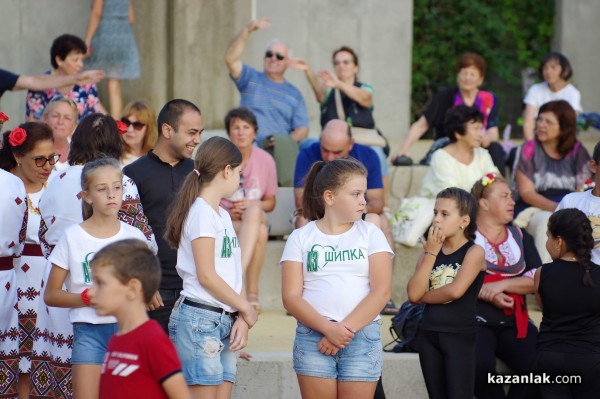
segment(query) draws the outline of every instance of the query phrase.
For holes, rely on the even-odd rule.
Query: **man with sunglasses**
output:
[[[190,159],[195,148],[200,142],[200,136],[204,129],[203,119],[197,106],[187,100],[177,99],[168,102],[160,111],[158,117],[158,139],[153,149],[123,169],[124,174],[132,179],[137,186],[143,208],[156,238],[162,274],[159,290],[149,305],[149,316],[158,322],[167,334],[169,317],[182,288],[183,283],[176,271],[177,251],[169,247],[163,237],[166,221],[167,211],[173,199],[186,177],[194,169],[194,161]]]
[[[273,154],[276,161],[279,184],[283,186],[292,186],[294,164],[298,151],[298,144],[308,136],[309,124],[305,102],[299,90],[293,85],[285,80],[284,75],[290,63],[288,47],[280,41],[271,41],[264,52],[263,73],[242,62],[241,55],[252,32],[270,27],[270,21],[265,18],[252,21],[238,33],[229,46],[226,52],[225,59],[230,75],[241,95],[240,105],[249,108],[256,116],[258,124],[257,143]]]

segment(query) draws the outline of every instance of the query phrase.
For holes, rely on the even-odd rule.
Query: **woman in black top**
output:
[[[499,138],[498,101],[492,92],[480,90],[480,86],[483,84],[487,68],[486,62],[479,54],[468,52],[461,55],[456,65],[457,79],[457,86],[443,89],[434,96],[421,117],[411,125],[403,143],[397,151],[391,156],[392,160],[404,155],[409,157],[411,146],[429,130],[433,129],[435,142],[425,157],[420,162],[428,166],[432,152],[447,145],[448,139],[444,132],[444,121],[447,111],[454,106],[463,104],[469,106],[477,107],[483,115],[484,135],[481,146],[489,151],[495,165],[503,174],[505,169],[505,155],[502,145],[498,142]]]
[[[482,248],[474,244],[476,225],[476,206],[474,198],[464,190],[453,187],[441,191],[437,196],[434,211],[434,220],[429,232],[424,252],[418,260],[415,272],[409,281],[407,289],[409,300],[414,303],[426,303],[420,330],[419,345],[419,357],[428,393],[430,398],[472,398],[474,384],[476,328],[475,317],[477,296],[481,288],[485,273],[484,254]]]
[[[600,398],[600,267],[591,262],[591,252],[594,246],[591,223],[584,213],[576,209],[561,209],[549,218],[546,248],[554,261],[537,269],[535,276],[536,297],[543,313],[538,340],[538,355],[536,367],[537,373],[547,373],[552,380],[555,376],[575,375],[582,377],[580,382],[573,381],[569,384],[557,383],[541,385],[540,390],[543,398]]]

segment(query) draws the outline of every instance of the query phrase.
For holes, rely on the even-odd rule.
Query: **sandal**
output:
[[[247,294],[247,300],[251,306],[253,306],[258,315],[261,311],[261,307],[260,304],[258,300],[258,295],[256,294]]]

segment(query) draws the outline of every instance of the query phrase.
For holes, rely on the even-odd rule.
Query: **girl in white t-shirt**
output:
[[[106,346],[110,338],[117,330],[116,318],[109,316],[98,316],[93,308],[89,307],[90,298],[87,293],[92,284],[91,263],[94,253],[110,243],[128,238],[134,238],[146,241],[144,234],[137,228],[119,221],[117,215],[122,203],[122,175],[119,162],[112,158],[100,158],[85,165],[81,174],[83,218],[83,223],[71,225],[67,228],[48,259],[52,264],[44,299],[48,306],[64,307],[71,308],[69,320],[73,323],[74,337],[71,363],[73,371],[73,391],[75,397],[98,398],[100,371]],[[64,291],[63,284],[68,288]]]
[[[382,369],[382,351],[379,321],[379,312],[390,298],[393,253],[382,231],[374,225],[361,219],[366,209],[367,173],[362,164],[352,158],[314,163],[307,177],[302,202],[302,214],[310,223],[292,232],[288,239],[281,259],[282,271],[282,292],[284,307],[298,320],[293,352],[293,363],[303,397],[334,398],[341,397],[372,398]]]
[[[256,311],[247,301],[242,282],[241,249],[229,213],[219,206],[221,199],[229,197],[238,189],[240,178],[242,157],[240,152],[232,142],[221,137],[212,137],[202,144],[195,157],[195,168],[187,177],[170,207],[165,230],[165,239],[172,247],[178,249],[176,270],[183,280],[183,289],[170,317],[169,334],[178,352],[186,381],[194,398],[229,398],[236,379],[236,359],[234,351],[244,348],[247,342],[248,329],[253,326],[257,319]]]

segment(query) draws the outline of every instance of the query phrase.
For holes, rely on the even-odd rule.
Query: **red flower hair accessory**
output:
[[[117,128],[120,134],[123,134],[127,132],[128,128],[126,124],[121,121],[118,120],[114,122],[116,122]]]
[[[1,125],[7,121],[9,120],[9,118],[5,113],[1,112],[0,113],[0,125]]]
[[[495,181],[496,175],[495,173],[487,173],[481,180],[483,188],[484,187],[486,187],[491,184]]]
[[[27,136],[26,132],[23,128],[19,127],[17,127],[11,131],[8,137],[9,144],[14,147],[20,146],[26,140]]]

